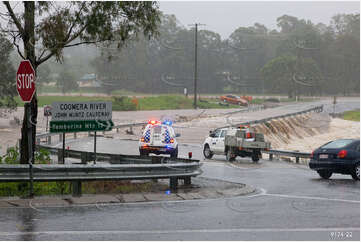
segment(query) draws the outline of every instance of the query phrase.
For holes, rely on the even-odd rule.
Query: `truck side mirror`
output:
[[[215,137],[215,133],[210,132],[209,137],[213,137],[211,138]]]

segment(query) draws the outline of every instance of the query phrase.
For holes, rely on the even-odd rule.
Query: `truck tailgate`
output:
[[[266,149],[270,149],[270,143],[268,142],[251,141],[246,141],[242,139],[238,139],[238,146],[244,148],[253,148]]]

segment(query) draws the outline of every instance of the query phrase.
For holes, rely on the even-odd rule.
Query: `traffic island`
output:
[[[114,204],[140,203],[145,202],[175,201],[205,199],[213,199],[226,198],[245,195],[255,192],[255,188],[245,184],[235,183],[205,178],[192,178],[192,185],[188,185],[180,184],[176,192],[173,192],[166,188],[167,180],[165,179],[158,181],[158,186],[153,186],[151,192],[143,192],[119,194],[85,194],[81,197],[61,196],[48,196],[38,197],[34,199],[6,198],[0,198],[0,208],[33,208],[35,209],[43,207],[61,207],[85,205]]]

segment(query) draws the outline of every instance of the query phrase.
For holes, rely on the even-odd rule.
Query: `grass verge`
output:
[[[166,184],[157,183],[149,181],[133,183],[130,181],[93,181],[89,182],[82,182],[82,194],[118,194],[141,193],[165,191],[169,188]],[[72,189],[71,182],[34,182],[34,196],[40,196],[67,195],[72,194]],[[29,192],[29,184],[24,182],[5,182],[0,184],[0,197],[14,197],[12,196],[26,197]]]
[[[344,112],[343,115],[343,119],[347,120],[360,122],[360,110],[358,109],[359,110],[355,110]]]

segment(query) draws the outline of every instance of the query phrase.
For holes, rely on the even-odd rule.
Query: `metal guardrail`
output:
[[[246,108],[244,108],[240,110],[228,112],[223,115],[230,115],[238,113],[251,112],[253,112],[257,111],[262,110],[264,109],[264,105],[251,105]]]
[[[291,157],[295,157],[296,159],[296,163],[299,163],[299,158],[310,158],[311,154],[312,153],[299,152],[291,151],[273,150],[269,150],[267,151],[262,151],[262,153],[270,154],[269,155],[269,160],[273,160],[273,155],[286,156]]]
[[[123,164],[113,165],[107,164],[85,165],[70,165],[56,164],[52,165],[34,164],[33,167],[33,181],[81,181],[104,180],[118,180],[141,179],[157,179],[177,177],[187,177],[196,176],[202,173],[199,162],[183,163],[174,163],[148,164]],[[29,165],[1,165],[0,167],[0,182],[14,182],[29,181]]]
[[[174,190],[177,189],[178,183],[178,179],[184,179],[184,184],[189,185],[191,184],[191,177],[199,175],[202,173],[199,162],[194,162],[184,163],[176,162],[174,163],[146,164],[121,164],[115,165],[107,164],[85,165],[66,165],[62,164],[58,165],[43,165],[33,164],[32,178],[29,177],[29,165],[0,165],[0,182],[29,182],[31,179],[36,182],[53,181],[72,181],[73,189],[73,196],[81,196],[81,182],[84,181],[107,180],[127,180],[162,179],[169,179],[170,189]]]
[[[267,122],[274,119],[279,119],[288,117],[302,114],[314,111],[315,112],[322,112],[323,110],[323,105],[319,106],[317,106],[309,109],[293,113],[286,114],[263,119],[251,121],[239,123],[237,124],[229,125],[217,128],[217,129],[226,128],[231,127],[229,126],[236,127],[240,125],[247,125],[263,123]]]
[[[122,124],[116,125],[112,128],[115,129],[122,128],[126,127],[139,126],[145,125],[149,123],[143,122],[139,123],[135,123],[127,124]]]

